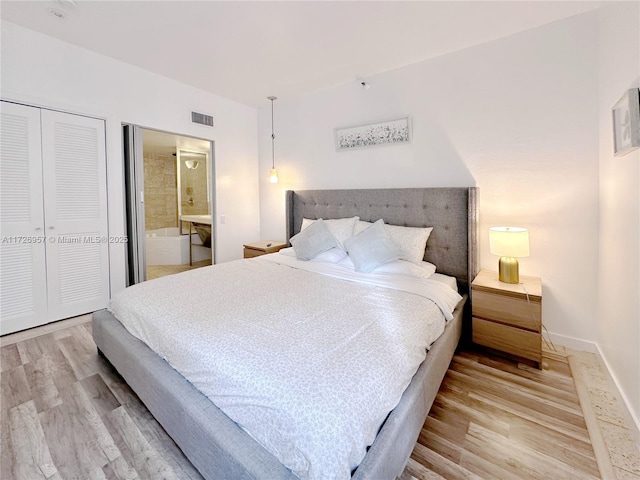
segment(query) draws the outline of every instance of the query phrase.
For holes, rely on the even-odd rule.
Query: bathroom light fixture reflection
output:
[[[196,160],[185,160],[185,165],[188,169],[193,170],[197,169],[199,165],[199,162]]]
[[[278,177],[278,173],[275,167],[275,146],[274,123],[274,107],[273,102],[278,98],[274,96],[269,96],[267,97],[271,102],[271,122],[272,130],[271,134],[272,152],[272,167],[269,178],[270,183],[275,184],[279,181]]]

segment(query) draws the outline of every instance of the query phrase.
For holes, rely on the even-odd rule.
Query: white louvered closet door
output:
[[[47,322],[46,273],[42,181],[40,109],[2,102],[0,116],[0,236],[2,240],[0,246],[0,333],[7,333],[32,327]]]
[[[105,126],[102,120],[50,111],[42,110],[42,153],[44,183],[46,244],[48,312],[51,321],[105,308],[109,295],[108,232],[107,215],[105,145]]]

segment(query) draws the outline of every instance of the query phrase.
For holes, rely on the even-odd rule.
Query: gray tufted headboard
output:
[[[438,272],[456,277],[460,292],[467,293],[471,282],[477,273],[477,187],[468,188],[425,188],[286,191],[286,213],[287,243],[289,238],[300,231],[303,218],[315,219],[320,218],[326,219],[359,216],[361,220],[373,222],[381,218],[388,224],[415,227],[433,227],[427,246],[424,258],[437,266]]]

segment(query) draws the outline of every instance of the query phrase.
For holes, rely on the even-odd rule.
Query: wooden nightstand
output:
[[[282,242],[274,241],[260,241],[243,245],[244,249],[244,258],[250,258],[271,253],[277,252],[286,246],[286,243]]]
[[[541,335],[542,321],[541,317],[542,285],[541,279],[537,277],[520,276],[520,284],[511,284],[499,282],[497,272],[482,270],[472,283],[472,338],[474,343],[507,353],[514,356],[534,361],[541,369]]]

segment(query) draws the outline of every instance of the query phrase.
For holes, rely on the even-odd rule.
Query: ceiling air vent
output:
[[[192,111],[191,114],[191,118],[193,123],[201,124],[202,125],[209,126],[213,127],[214,125],[212,116]]]

